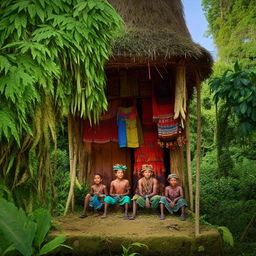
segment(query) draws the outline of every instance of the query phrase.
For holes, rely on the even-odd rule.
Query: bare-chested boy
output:
[[[151,208],[156,209],[159,207],[159,203],[160,197],[158,194],[158,182],[156,178],[152,177],[153,173],[153,169],[152,165],[146,165],[146,164],[142,166],[141,174],[144,176],[138,181],[138,194],[134,195],[133,199],[133,214],[130,218],[130,220],[134,220],[136,216],[137,208],[139,206],[143,208]]]
[[[101,174],[97,173],[94,176],[94,185],[91,186],[91,191],[85,196],[83,213],[82,214],[79,218],[83,218],[87,217],[87,209],[88,205],[94,208],[95,214],[96,216],[97,210],[99,210],[103,205],[103,199],[107,194],[107,190],[105,185],[103,184],[102,183],[103,178]]]
[[[165,197],[161,197],[160,201],[160,205],[161,213],[160,218],[161,220],[165,219],[164,212],[164,207],[172,214],[174,213],[172,212],[177,212],[181,207],[181,211],[180,220],[184,221],[185,219],[185,208],[187,205],[187,203],[183,195],[183,191],[182,187],[177,185],[177,182],[178,178],[176,174],[170,174],[167,179],[170,185],[165,188]]]
[[[107,196],[104,200],[104,213],[101,218],[105,218],[107,214],[107,209],[109,204],[112,205],[118,204],[119,205],[125,205],[125,210],[124,219],[128,219],[128,208],[131,201],[130,197],[128,196],[130,192],[130,187],[129,182],[128,180],[123,178],[124,177],[124,173],[127,169],[127,167],[123,165],[117,164],[113,166],[113,169],[115,173],[116,179],[111,182],[110,187],[110,196]]]

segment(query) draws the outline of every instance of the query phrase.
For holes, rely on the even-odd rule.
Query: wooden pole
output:
[[[201,144],[201,99],[200,84],[199,75],[200,74],[196,73],[196,77],[197,97],[197,141],[196,160],[196,184],[195,203],[195,234],[196,236],[199,235],[200,231],[200,226],[199,228],[200,222],[199,224],[200,210],[200,164]]]
[[[189,113],[187,113],[186,128],[186,153],[187,169],[188,181],[189,195],[190,209],[193,213],[194,211],[194,205],[192,181],[192,174],[191,163],[191,159],[190,134],[190,120]]]
[[[182,149],[181,147],[174,150],[170,150],[170,164],[171,168],[170,168],[171,173],[174,173],[179,177],[180,181],[180,185],[183,186],[185,185],[184,168],[184,163],[183,165],[184,159],[183,147]]]

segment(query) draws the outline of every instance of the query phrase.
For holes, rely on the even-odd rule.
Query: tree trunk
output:
[[[77,146],[75,150],[74,149],[74,145],[73,126],[73,118],[70,113],[70,115],[68,117],[68,132],[69,150],[70,169],[70,187],[68,196],[65,208],[64,215],[64,216],[67,214],[70,203],[72,203],[72,200],[74,200],[74,186],[76,174],[76,163],[77,159],[74,159],[74,156],[77,156],[77,151],[75,155],[75,151],[77,150]]]
[[[200,231],[200,226],[199,228],[200,222],[199,224],[200,206],[200,163],[201,143],[201,99],[200,84],[199,75],[200,74],[196,73],[196,77],[197,95],[197,141],[196,160],[196,185],[195,204],[195,234],[196,236],[199,235]]]
[[[186,153],[187,169],[188,181],[189,197],[190,209],[193,213],[194,209],[193,195],[192,178],[191,161],[191,156],[190,139],[190,120],[189,113],[187,114],[186,127]]]

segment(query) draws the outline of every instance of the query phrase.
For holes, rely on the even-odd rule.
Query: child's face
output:
[[[149,179],[152,175],[152,171],[150,170],[146,170],[143,172],[143,176],[147,179]]]
[[[124,171],[120,169],[118,171],[117,169],[115,176],[120,179],[122,179],[124,176]]]
[[[175,178],[170,178],[169,180],[169,184],[174,187],[177,185],[177,179]]]
[[[102,178],[98,175],[95,175],[94,178],[94,183],[97,185],[101,183],[102,182]]]

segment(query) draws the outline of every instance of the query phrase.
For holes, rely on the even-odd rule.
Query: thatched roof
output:
[[[212,59],[211,55],[202,47],[192,41],[190,34],[185,23],[182,4],[180,0],[107,0],[114,7],[124,20],[126,29],[125,34],[116,41],[114,48],[114,57],[140,57],[152,59],[152,60],[161,58],[168,59],[172,59],[176,58],[181,59],[186,59],[195,62],[196,65],[203,66],[200,68],[204,77],[208,76],[211,73]]]

